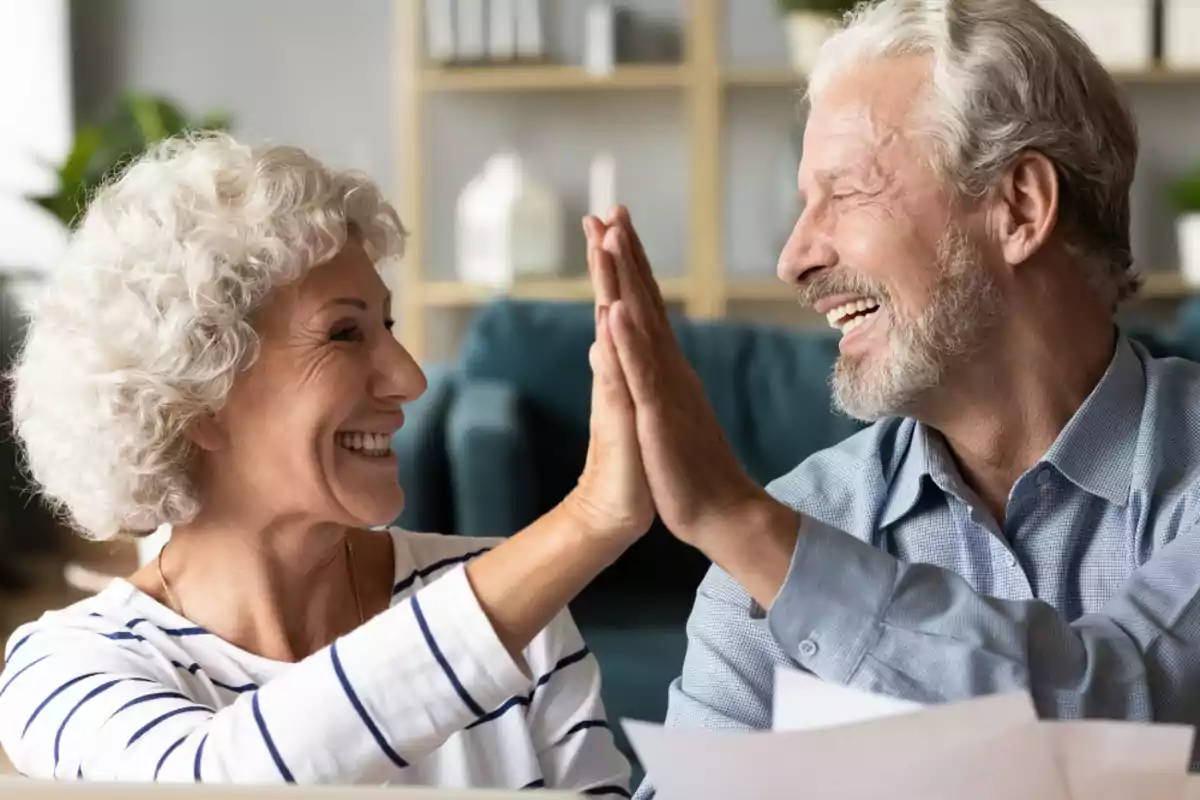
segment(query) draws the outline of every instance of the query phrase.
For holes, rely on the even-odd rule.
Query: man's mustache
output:
[[[857,295],[872,298],[882,303],[888,300],[889,296],[885,287],[858,274],[841,268],[822,268],[810,272],[801,277],[797,287],[797,296],[800,304],[807,307],[813,307],[824,298],[837,295]]]

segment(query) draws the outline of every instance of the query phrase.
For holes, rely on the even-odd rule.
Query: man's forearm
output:
[[[697,544],[705,556],[735,579],[763,609],[769,609],[786,581],[797,541],[801,518],[797,512],[764,493],[761,497],[748,502],[710,527],[711,531],[698,539]]]

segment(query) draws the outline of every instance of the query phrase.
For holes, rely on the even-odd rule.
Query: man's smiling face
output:
[[[823,314],[843,333],[834,381],[835,401],[844,412],[866,421],[909,412],[942,383],[954,359],[980,348],[999,306],[999,292],[987,267],[980,217],[962,205],[933,168],[928,140],[913,128],[928,86],[928,61],[919,57],[880,59],[855,65],[837,76],[814,101],[807,124],[797,185],[806,207],[782,253],[778,269],[781,279],[798,286],[801,301]]]

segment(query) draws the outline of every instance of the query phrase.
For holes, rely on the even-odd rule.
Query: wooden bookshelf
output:
[[[453,281],[428,281],[422,285],[423,305],[432,308],[469,308],[483,304],[497,297],[506,296],[526,300],[552,300],[583,301],[592,300],[592,289],[587,277],[575,278],[517,281],[508,287],[499,287],[469,284]],[[681,302],[686,298],[687,281],[680,278],[662,278],[659,284],[665,300],[669,302]]]
[[[477,68],[465,67],[423,68],[420,78],[420,87],[427,92],[470,92],[499,91],[522,92],[629,90],[677,90],[687,84],[688,75],[685,69],[677,65],[622,66],[605,75],[594,75],[579,67],[555,65],[514,65]]]
[[[795,303],[795,292],[774,277],[752,278],[729,275],[724,261],[725,195],[725,149],[728,145],[727,109],[730,93],[746,90],[804,91],[805,79],[787,66],[731,65],[722,62],[725,16],[729,0],[688,0],[683,6],[684,59],[678,64],[619,65],[610,75],[594,76],[578,66],[542,63],[486,66],[432,66],[422,61],[421,0],[394,0],[397,46],[397,128],[406,131],[398,140],[398,185],[402,186],[401,211],[407,226],[418,234],[410,238],[397,295],[403,327],[400,338],[421,359],[427,352],[430,315],[474,308],[500,295],[543,300],[588,300],[592,293],[585,278],[517,282],[506,290],[437,279],[427,263],[426,214],[422,206],[429,150],[439,143],[425,140],[423,132],[428,98],[439,93],[460,93],[466,97],[495,93],[595,93],[597,103],[615,102],[605,95],[649,91],[677,93],[684,105],[685,142],[690,183],[687,194],[685,268],[680,275],[662,281],[664,295],[694,318],[724,317],[731,304]],[[1200,72],[1155,68],[1114,73],[1120,82],[1130,86],[1200,86]],[[1152,300],[1178,299],[1197,293],[1175,273],[1150,272],[1140,297]]]

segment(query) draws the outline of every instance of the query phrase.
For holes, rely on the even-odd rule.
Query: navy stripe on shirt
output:
[[[50,654],[45,654],[26,665],[13,675],[3,687],[0,687],[0,696],[1,698],[11,685],[25,672],[42,661],[49,657]]]
[[[428,647],[460,698],[471,712],[478,717],[486,714],[473,698],[469,695],[433,637],[419,603],[418,597],[414,595],[410,602],[419,627]]]
[[[201,740],[196,752],[194,763],[194,779],[197,783],[202,781],[201,773],[202,757],[208,736],[207,732]]]
[[[414,571],[404,579],[394,585],[392,594],[394,596],[409,588],[417,578],[423,579],[435,572],[455,564],[467,561],[491,549],[490,547],[485,547],[459,556],[449,557],[435,562],[420,569]]]
[[[93,689],[82,697],[63,719],[56,734],[54,742],[54,763],[56,772],[60,757],[60,743],[66,727],[77,711],[90,700],[114,686],[125,681],[138,682],[150,682],[148,678],[135,677],[131,678],[120,678],[112,680]]]
[[[192,698],[186,696],[180,693],[173,691],[161,691],[140,696],[129,701],[113,712],[110,719],[118,714],[131,707],[142,703],[160,699],[172,698],[192,702]]]
[[[269,732],[259,706],[259,695],[255,693],[251,702],[253,714],[265,744],[280,774],[287,783],[295,783],[295,779],[281,757]]]
[[[544,788],[545,784],[544,779],[539,778],[521,787],[520,786],[520,790],[529,790],[533,789]]]
[[[334,670],[343,689],[351,704],[378,745],[384,753],[397,767],[404,768],[409,765],[390,745],[369,715],[347,677],[342,666],[337,650],[336,640],[330,647],[331,660]]]
[[[5,655],[5,662],[11,661],[13,657],[22,646],[29,641],[36,631],[27,634],[14,644],[11,648]]]
[[[529,706],[537,689],[547,684],[552,677],[565,668],[581,661],[590,654],[590,650],[586,647],[560,659],[552,669],[543,675],[535,682],[534,689],[527,695],[518,695],[511,697],[494,710],[485,714],[466,727],[470,729],[494,720],[502,716],[514,707],[521,706]]]
[[[180,707],[165,713],[156,718],[145,725],[136,732],[134,734],[127,743],[126,750],[140,738],[152,729],[166,720],[181,714],[199,711],[206,712],[212,714],[213,710],[207,707],[198,705]]]
[[[28,719],[22,731],[21,738],[27,733],[30,727],[47,705],[51,702],[60,694],[72,686],[82,681],[100,674],[99,672],[91,672],[75,677],[65,682],[43,699],[41,703],[36,707]]]
[[[156,765],[154,773],[154,780],[157,781],[161,770],[166,760],[187,738],[189,734],[184,734],[167,749],[160,758]]]
[[[209,635],[209,632],[204,628],[197,626],[178,628],[166,628],[156,625],[155,626],[158,630],[170,636],[179,637],[201,635]],[[132,630],[136,625],[149,622],[144,618],[136,618],[125,623],[126,627]]]
[[[588,796],[611,795],[615,795],[627,799],[631,798],[630,793],[622,787],[615,785],[604,785],[582,790],[581,794]]]
[[[569,737],[581,731],[593,728],[601,728],[611,730],[609,723],[603,719],[589,719],[578,722],[565,732],[559,740],[560,743]]]
[[[256,690],[260,687],[256,684],[250,683],[239,686],[230,685],[209,676],[205,676],[216,687],[236,693],[243,693]],[[177,661],[172,660],[170,663],[176,668],[184,670],[194,675],[201,671],[201,666],[198,662],[190,665],[185,665]]]

